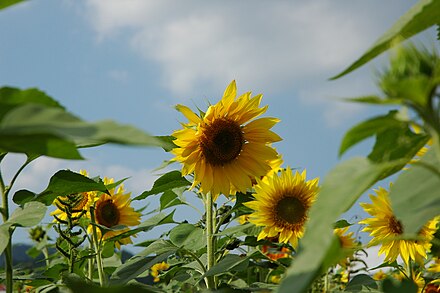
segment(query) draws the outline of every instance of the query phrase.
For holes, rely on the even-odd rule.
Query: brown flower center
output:
[[[199,142],[203,155],[209,164],[216,166],[221,166],[226,164],[237,158],[241,151],[244,143],[244,139],[242,131],[239,125],[235,122],[226,118],[222,118],[216,120],[205,128]]]
[[[398,234],[399,235],[403,234],[403,228],[400,221],[399,221],[393,216],[389,218],[389,222],[388,223],[389,227],[394,234]]]
[[[98,202],[96,207],[95,214],[97,222],[97,223],[105,226],[110,228],[110,227],[114,226],[119,223],[120,215],[119,211],[117,207],[113,202],[111,199],[109,199],[104,201]]]
[[[290,224],[297,224],[303,221],[306,215],[307,208],[301,200],[295,197],[286,197],[279,201],[275,208],[276,216],[280,221],[288,222]]]

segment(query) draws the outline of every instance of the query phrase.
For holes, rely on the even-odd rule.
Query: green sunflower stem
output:
[[[93,235],[93,241],[96,258],[96,262],[97,264],[99,281],[101,286],[102,287],[106,285],[105,275],[104,274],[102,258],[101,254],[101,250],[99,246],[99,242],[95,223],[96,224],[94,211],[94,207],[92,206],[91,205],[90,210],[92,227]]]
[[[206,229],[207,251],[207,272],[215,265],[215,244],[214,227],[213,206],[213,202],[212,193],[208,192],[205,199],[206,219]],[[207,276],[206,281],[208,289],[215,289],[216,287],[214,276]]]
[[[2,206],[0,210],[3,218],[3,224],[9,219],[9,206],[8,197],[9,193],[15,182],[20,174],[28,164],[32,162],[36,158],[30,158],[28,157],[24,164],[20,167],[13,177],[9,185],[7,186],[5,185],[0,169],[0,189],[2,197]],[[13,265],[12,242],[13,228],[10,228],[8,232],[9,234],[9,239],[6,247],[4,252],[5,256],[5,261],[6,293],[13,293]],[[7,155],[4,153],[0,155],[0,161]]]

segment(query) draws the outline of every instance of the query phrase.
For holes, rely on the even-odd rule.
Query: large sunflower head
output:
[[[246,192],[247,189],[252,187],[252,179],[264,176],[272,169],[269,162],[278,159],[277,153],[269,144],[282,140],[279,136],[270,130],[280,120],[275,118],[256,118],[265,112],[267,107],[259,107],[262,95],[252,97],[250,92],[243,94],[237,98],[237,88],[234,80],[226,89],[222,98],[217,104],[209,106],[208,110],[199,116],[183,105],[178,105],[177,109],[188,119],[188,123],[181,124],[184,128],[176,131],[172,134],[175,138],[174,142],[178,147],[172,150],[176,160],[183,164],[182,171],[183,176],[194,173],[193,187],[199,184],[199,190],[204,193],[211,192],[215,198],[221,193],[225,195],[235,194],[236,191]]]
[[[255,200],[244,204],[255,211],[250,216],[249,221],[255,225],[264,227],[258,236],[258,240],[268,237],[278,237],[280,243],[285,243],[290,242],[293,247],[297,248],[299,239],[303,236],[304,230],[304,226],[308,218],[308,213],[311,206],[315,200],[319,189],[318,184],[318,178],[312,180],[306,181],[306,171],[300,173],[296,171],[293,175],[291,168],[287,168],[279,173],[267,178],[266,180],[261,180],[257,179],[257,185],[254,186],[255,190]]]
[[[90,218],[90,214],[89,210],[91,205],[96,201],[97,197],[97,193],[93,191],[89,192],[82,192],[75,196],[73,208],[76,211],[72,213],[72,217],[77,217],[81,214],[84,213],[86,217]],[[68,216],[65,210],[65,203],[69,201],[68,197],[64,196],[60,196],[54,200],[53,204],[58,208],[50,214],[50,215],[55,217],[54,221],[59,221],[57,220],[66,221]],[[80,174],[88,177],[88,174],[86,170],[80,170]]]
[[[123,233],[129,230],[128,226],[135,226],[140,224],[140,213],[136,212],[133,207],[131,207],[130,193],[125,193],[123,186],[120,185],[115,193],[114,189],[109,190],[111,195],[103,193],[95,203],[94,215],[96,223],[109,228],[116,226],[127,226],[127,228],[113,231],[107,231],[102,238],[104,240],[108,239]],[[120,248],[120,244],[127,244],[132,243],[130,236],[119,240],[115,243],[118,248]],[[105,178],[104,182],[106,185],[112,183],[113,180]],[[101,231],[97,228],[98,237],[101,238]],[[89,227],[90,231],[91,227]]]
[[[421,228],[418,235],[421,239],[413,240],[398,239],[404,232],[404,228],[399,220],[395,216],[392,210],[389,198],[389,192],[385,189],[381,187],[377,190],[375,190],[376,196],[370,194],[371,204],[365,203],[360,204],[369,215],[373,216],[358,222],[365,225],[362,231],[369,232],[373,238],[368,245],[382,244],[378,254],[385,254],[385,262],[394,262],[399,255],[407,265],[409,260],[413,260],[423,266],[424,261],[427,257],[427,253],[430,249],[433,236],[437,228],[438,219],[436,218],[430,221]]]

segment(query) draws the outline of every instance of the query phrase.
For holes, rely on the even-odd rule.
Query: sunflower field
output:
[[[72,114],[54,99],[39,89],[22,89],[6,86],[0,88],[0,162],[11,153],[25,154],[27,158],[9,182],[5,182],[0,171],[0,188],[2,199],[0,233],[0,251],[4,259],[4,268],[0,269],[0,284],[6,292],[322,292],[440,292],[440,55],[435,45],[430,49],[403,41],[427,29],[438,27],[440,41],[440,0],[420,0],[348,68],[332,79],[340,78],[368,62],[385,51],[389,52],[389,64],[379,74],[377,85],[381,95],[367,95],[346,99],[346,103],[362,103],[383,107],[383,113],[353,126],[341,140],[339,155],[368,138],[374,138],[374,146],[369,154],[341,162],[323,178],[311,178],[304,169],[296,169],[293,162],[286,162],[275,147],[283,139],[271,129],[281,120],[267,115],[263,95],[239,90],[239,81],[231,81],[207,108],[201,109],[179,104],[174,107],[181,127],[161,136],[152,136],[137,128],[108,120],[90,123]],[[91,175],[85,170],[61,170],[53,174],[44,191],[38,192],[23,189],[11,194],[11,190],[25,168],[43,156],[73,160],[82,159],[80,149],[100,146],[108,143],[162,148],[170,157],[165,167],[174,167],[157,179],[151,188],[136,196],[124,187],[125,179]],[[29,254],[36,258],[40,256],[42,266],[31,269],[13,265],[13,234],[18,229],[27,229],[34,244]],[[354,223],[340,216],[358,203],[358,198],[365,193],[369,194],[369,201],[359,203],[368,216]],[[372,269],[364,260],[367,248],[377,246],[384,263]],[[178,221],[173,217],[182,206],[190,206],[199,217],[198,222]],[[147,199],[159,202],[159,209],[135,209],[133,203]],[[134,243],[143,250],[127,258],[123,258],[122,247]],[[164,231],[161,236],[146,241],[149,231],[160,225]],[[356,236],[356,226],[372,239],[363,244]],[[203,210],[191,205],[188,196],[202,202]],[[0,2],[1,10],[21,1]],[[43,224],[43,217],[51,216],[51,222]],[[9,198],[16,206],[10,207]]]

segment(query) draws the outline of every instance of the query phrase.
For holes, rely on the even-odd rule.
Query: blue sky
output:
[[[216,103],[231,80],[236,79],[240,94],[251,90],[254,94],[263,93],[263,104],[270,105],[266,115],[282,119],[274,129],[284,140],[275,146],[283,155],[286,165],[297,168],[306,168],[309,177],[323,177],[338,162],[337,153],[340,141],[346,130],[362,119],[386,110],[338,102],[337,97],[358,96],[376,92],[372,70],[384,66],[386,59],[381,58],[346,77],[332,82],[326,80],[343,69],[358,57],[416,1],[390,0],[355,1],[351,0],[327,1],[214,1],[80,0],[35,0],[0,11],[0,84],[23,88],[38,87],[62,103],[72,112],[89,121],[110,119],[134,125],[154,135],[170,135],[185,118],[172,108],[177,102],[206,109],[208,102]],[[158,149],[105,146],[84,151],[87,162],[74,162],[43,158],[31,165],[18,182],[17,188],[27,188],[38,192],[44,189],[51,175],[59,169],[68,168],[74,170],[86,168],[91,174],[118,178],[131,177],[124,185],[135,195],[150,188],[155,177],[151,171],[171,156]],[[22,158],[13,155],[6,162],[3,171],[9,177]],[[358,154],[367,154],[369,143],[351,150],[343,159]],[[421,36],[429,45],[434,42],[433,32]]]

